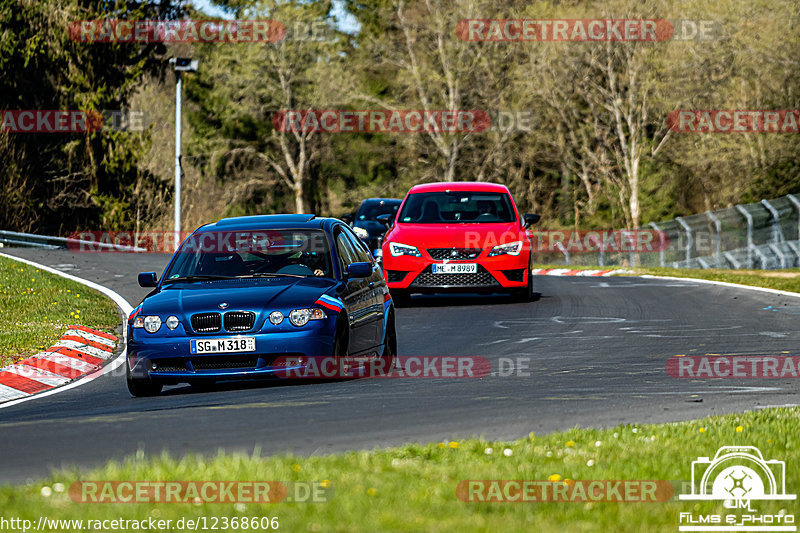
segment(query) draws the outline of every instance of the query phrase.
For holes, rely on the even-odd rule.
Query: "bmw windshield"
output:
[[[445,191],[441,192],[416,193],[409,196],[398,219],[400,223],[421,224],[492,223],[508,223],[516,221],[516,217],[509,198],[507,194],[501,193],[470,191]]]
[[[253,231],[210,231],[194,233],[183,242],[164,277],[165,284],[183,281],[209,281],[225,279],[265,277],[333,277],[330,248],[322,231],[312,230],[257,230]]]

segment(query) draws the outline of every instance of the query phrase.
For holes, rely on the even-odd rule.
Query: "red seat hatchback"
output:
[[[503,185],[479,182],[446,182],[418,185],[409,190],[393,222],[387,214],[383,219],[392,224],[382,245],[384,274],[396,305],[402,305],[412,292],[425,293],[454,291],[467,292],[510,292],[527,301],[533,297],[531,274],[531,248],[526,229],[539,219],[539,215],[527,214],[520,216],[508,188]]]

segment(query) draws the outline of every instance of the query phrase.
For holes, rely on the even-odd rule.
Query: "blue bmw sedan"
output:
[[[197,228],[176,250],[160,280],[153,271],[139,274],[139,285],[154,288],[131,313],[128,322],[127,380],[129,391],[135,396],[159,395],[164,385],[268,377],[307,365],[309,360],[320,356],[353,362],[395,360],[397,344],[393,304],[380,269],[362,241],[348,225],[336,219],[302,215],[267,215],[230,218]]]

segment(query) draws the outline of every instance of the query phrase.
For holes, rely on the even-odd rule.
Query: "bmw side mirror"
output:
[[[376,218],[377,221],[382,223],[383,224],[387,227],[391,227],[394,217],[392,214],[381,214],[383,215],[378,215]]]
[[[354,213],[348,213],[341,216],[341,220],[349,225],[353,222],[354,218]]]
[[[537,214],[528,214],[523,214],[523,228],[527,228],[531,226],[539,221],[541,217]]]
[[[139,286],[147,288],[152,287],[156,287],[158,283],[157,276],[155,272],[143,272],[138,274],[138,282]]]
[[[347,270],[347,276],[350,278],[362,278],[369,277],[372,273],[372,264],[368,262],[356,262],[348,265]]]

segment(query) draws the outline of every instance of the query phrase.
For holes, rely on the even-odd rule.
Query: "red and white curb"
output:
[[[108,347],[113,338],[116,344],[116,337],[81,326],[71,326],[65,335],[49,352],[57,350],[56,354],[62,357],[59,364],[79,370],[87,370],[79,375],[80,379],[60,374],[46,368],[33,367],[41,371],[41,375],[33,380],[45,384],[60,384],[43,389],[39,392],[24,394],[10,399],[0,398],[0,409],[10,407],[20,403],[67,391],[80,386],[96,378],[111,372],[123,364],[126,358],[127,331],[123,326],[122,351],[116,358],[113,357],[114,349],[106,350],[102,346]],[[53,274],[75,281],[100,292],[113,300],[122,313],[122,319],[127,318],[133,308],[121,295],[109,288],[85,279],[74,276],[45,265],[0,252],[0,256],[30,265]],[[65,354],[67,349],[74,349],[79,344],[82,348],[83,357],[75,358]],[[97,366],[98,361],[87,359],[92,356],[108,362]],[[29,359],[37,358],[43,352]]]
[[[617,274],[628,274],[633,273],[632,271],[619,269],[607,270],[582,270],[560,269],[533,269],[531,274],[538,275],[561,276],[609,276]]]
[[[61,386],[102,368],[114,354],[118,338],[113,335],[82,326],[76,325],[69,328],[54,345],[47,350],[0,369],[0,403],[22,398]]]

